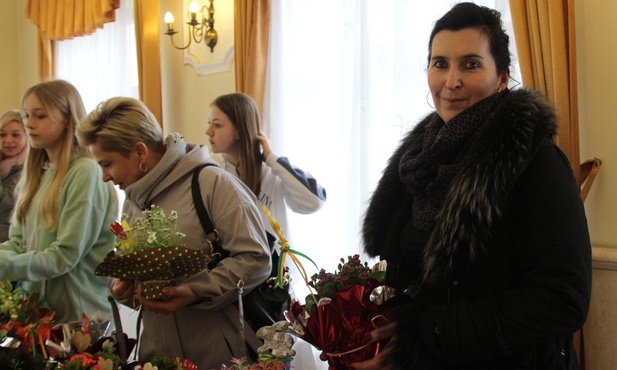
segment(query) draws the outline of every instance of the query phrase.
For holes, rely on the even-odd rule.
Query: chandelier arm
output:
[[[194,26],[192,32],[192,36],[194,40],[196,43],[200,43],[203,39],[204,31],[203,33],[204,28],[204,24],[202,22],[202,24],[198,26]]]
[[[183,50],[188,48],[191,44],[191,38],[189,35],[189,40],[187,45],[183,47],[179,47],[175,45],[173,38],[174,33],[167,33],[170,37],[171,42],[173,47],[179,50]],[[189,26],[189,33],[190,31],[190,24]]]

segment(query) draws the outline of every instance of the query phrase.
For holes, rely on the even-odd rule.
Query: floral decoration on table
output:
[[[292,348],[294,341],[292,336],[293,332],[288,321],[280,321],[269,326],[265,326],[259,329],[256,333],[257,337],[263,341],[263,345],[257,349],[258,358],[249,362],[246,357],[232,359],[229,364],[223,364],[220,370],[291,370],[291,362],[296,353]]]
[[[291,370],[291,362],[296,353],[292,348],[294,341],[291,335],[292,331],[287,321],[279,321],[270,326],[265,326],[259,329],[256,333],[257,337],[263,341],[263,345],[257,349],[258,359],[256,363],[252,364],[247,363],[246,358],[237,359],[233,359],[229,367],[223,367],[220,369],[239,370]]]
[[[193,363],[187,359],[175,356],[171,356],[160,351],[155,351],[153,357],[151,361],[144,364],[141,368],[143,370],[198,370],[198,367]]]
[[[132,226],[128,225],[125,214],[121,223],[110,224],[110,229],[117,237],[116,250],[109,253],[102,262],[95,270],[95,275],[115,277],[124,280],[133,280],[139,283],[142,295],[148,299],[155,300],[166,300],[166,296],[162,294],[161,289],[166,286],[174,285],[174,279],[181,277],[187,277],[203,270],[212,259],[211,254],[207,254],[203,251],[187,248],[183,241],[185,235],[179,231],[177,213],[173,210],[167,217],[162,208],[152,204],[150,209],[143,211],[144,217],[135,219]]]
[[[122,362],[118,354],[118,342],[114,333],[108,336],[109,320],[99,314],[90,317],[84,313],[82,322],[64,323],[53,323],[54,312],[41,305],[35,294],[29,294],[20,288],[14,289],[9,281],[2,281],[0,285],[0,369],[46,370],[51,369],[80,370],[111,370],[118,369]],[[125,337],[123,342],[127,344],[126,351],[130,352],[136,342]]]
[[[308,285],[315,292],[306,296],[305,305],[293,300],[288,318],[298,336],[324,352],[328,356],[329,368],[333,370],[348,369],[352,363],[370,359],[379,352],[379,344],[365,344],[362,339],[377,326],[384,324],[386,320],[380,313],[380,305],[383,301],[383,290],[384,266],[380,264],[371,269],[366,262],[362,263],[358,254],[348,257],[346,262],[342,257],[335,273],[327,272],[323,269],[313,275]]]
[[[219,370],[290,370],[290,366],[283,361],[279,359],[273,359],[261,360],[257,363],[250,364],[245,357],[238,359],[232,359],[229,365],[225,365]]]
[[[47,355],[45,341],[50,338],[54,313],[41,305],[36,294],[30,294],[26,299],[26,292],[20,289],[13,289],[11,281],[0,281],[0,369],[10,369],[16,364],[23,364],[24,368],[43,369]]]

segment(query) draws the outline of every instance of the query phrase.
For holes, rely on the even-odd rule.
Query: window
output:
[[[139,97],[135,30],[133,10],[133,0],[122,0],[120,8],[116,10],[116,21],[105,24],[104,28],[97,30],[94,34],[63,41],[56,42],[56,77],[73,83],[82,96],[87,112],[93,110],[99,102],[114,96],[124,96]]]
[[[328,198],[323,210],[311,215],[288,214],[292,230],[287,230],[292,247],[309,255],[321,269],[334,270],[339,258],[361,252],[360,225],[368,201],[386,163],[401,138],[425,115],[432,110],[426,75],[428,40],[434,22],[459,1],[445,0],[418,3],[406,0],[370,1],[342,0],[334,2],[323,0],[272,0],[268,74],[264,114],[264,128],[277,152],[289,157],[292,163],[313,174],[326,189]],[[479,4],[494,8],[501,12],[506,29],[511,28],[508,0],[475,0]],[[513,55],[512,87],[520,81],[513,37],[511,37],[511,51]]]
[[[57,78],[66,80],[72,83],[81,94],[87,112],[93,111],[100,102],[115,96],[126,96],[139,98],[139,82],[137,66],[137,58],[133,0],[122,0],[120,8],[116,10],[116,21],[105,24],[103,29],[98,29],[94,34],[65,41],[56,42],[56,74]],[[121,206],[124,199],[124,192],[117,188],[118,201]]]

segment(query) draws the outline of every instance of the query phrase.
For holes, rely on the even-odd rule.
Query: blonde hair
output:
[[[80,94],[72,84],[62,80],[52,80],[40,83],[29,88],[23,96],[22,102],[33,93],[43,105],[52,120],[66,120],[67,124],[55,171],[53,175],[49,189],[43,194],[40,209],[45,226],[54,232],[58,225],[58,204],[63,179],[69,170],[72,160],[81,156],[90,156],[89,152],[76,141],[75,130],[79,120],[85,116],[85,111]],[[49,159],[45,149],[30,147],[28,153],[21,180],[22,187],[17,200],[15,210],[15,216],[23,225],[25,221],[25,216],[38,189],[41,179],[43,166]]]
[[[22,117],[20,112],[16,110],[8,110],[0,115],[0,130],[10,123],[14,122],[18,122],[21,126],[22,131],[25,133],[26,131],[25,126],[23,123]],[[3,153],[0,153],[0,160],[6,159]],[[27,151],[27,145],[26,148]]]
[[[158,153],[165,153],[165,147],[162,129],[155,117],[143,102],[129,97],[115,97],[102,102],[79,123],[76,134],[79,141],[84,147],[96,143],[104,152],[117,152],[127,157],[137,142],[143,142],[151,150]]]
[[[8,124],[13,122],[17,122],[21,124],[22,129],[25,133],[25,126],[24,126],[21,114],[18,110],[9,110],[7,111],[6,111],[0,115],[0,129],[1,129]]]
[[[254,194],[258,196],[260,191],[261,179],[262,157],[260,144],[258,137],[261,127],[259,112],[255,102],[250,96],[240,93],[233,93],[220,96],[213,101],[211,106],[216,106],[227,116],[238,132],[240,153],[237,165],[237,170],[239,178],[251,189]]]

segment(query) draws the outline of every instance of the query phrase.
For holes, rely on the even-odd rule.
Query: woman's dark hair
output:
[[[240,178],[253,192],[258,197],[261,184],[262,161],[261,146],[258,137],[261,127],[260,117],[258,108],[255,102],[249,95],[241,93],[232,93],[217,97],[211,104],[211,106],[216,106],[227,116],[236,129],[238,134],[238,144],[240,149],[240,153],[236,169]]]
[[[495,61],[498,74],[508,73],[511,62],[511,56],[509,50],[509,37],[503,28],[501,14],[496,10],[481,6],[468,2],[463,2],[456,5],[436,22],[430,36],[428,47],[429,47],[428,60],[429,66],[431,57],[432,43],[435,35],[442,30],[456,31],[468,28],[475,28],[484,33],[489,41],[490,51]]]

